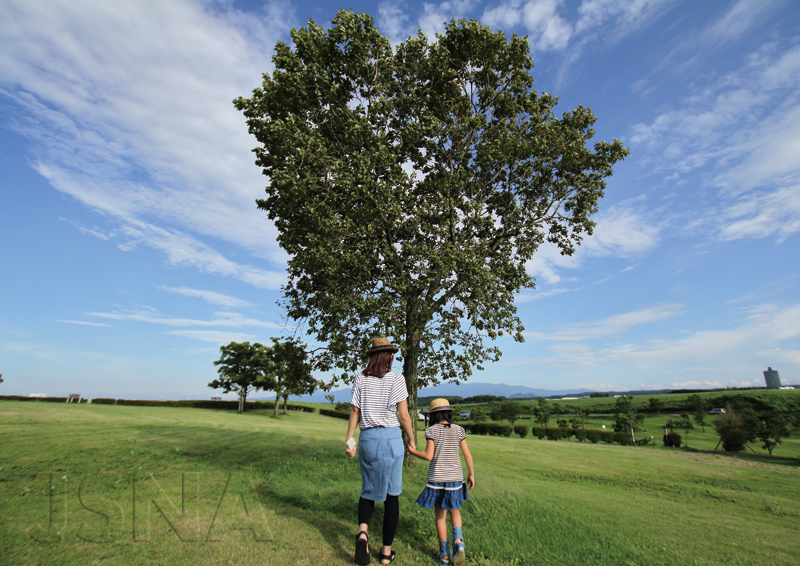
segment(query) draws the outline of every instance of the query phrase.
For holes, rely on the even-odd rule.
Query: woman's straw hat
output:
[[[429,413],[447,410],[451,410],[448,400],[443,398],[433,399],[430,404]]]
[[[386,337],[380,337],[372,339],[372,347],[366,352],[370,355],[378,352],[385,351],[391,351],[395,353],[399,351],[399,347],[392,345]]]

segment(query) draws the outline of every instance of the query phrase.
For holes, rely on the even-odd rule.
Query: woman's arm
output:
[[[469,489],[473,489],[475,485],[474,469],[472,457],[465,439],[460,442],[460,447],[464,455],[468,470],[468,476],[467,481]]]
[[[414,449],[409,448],[409,452],[414,455],[424,460],[431,461],[433,457],[435,448],[435,444],[433,440],[428,439],[425,452]]]
[[[353,437],[355,430],[358,425],[360,418],[360,408],[351,405],[351,410],[345,442],[349,441]],[[355,457],[356,451],[356,446],[351,449],[346,449],[346,454],[351,458]]]
[[[409,440],[409,452],[413,448],[416,452],[416,443],[413,433],[411,419],[408,410],[407,399],[397,403],[398,415],[399,421]]]

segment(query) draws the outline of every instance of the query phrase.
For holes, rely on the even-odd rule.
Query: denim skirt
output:
[[[436,507],[445,510],[460,509],[462,504],[469,499],[466,483],[462,481],[444,482],[429,482],[426,487],[417,499],[417,504],[422,507],[430,509]]]
[[[404,454],[404,447],[400,427],[374,427],[361,430],[359,437],[358,447],[362,486],[361,497],[368,500],[384,502],[387,494],[393,496],[400,495],[402,491],[402,473]]]

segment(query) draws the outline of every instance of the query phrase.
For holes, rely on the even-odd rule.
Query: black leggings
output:
[[[383,546],[391,546],[398,526],[399,518],[399,496],[387,495],[384,507],[385,506],[383,528]],[[374,511],[375,501],[359,498],[358,513],[358,520],[359,524],[365,524],[369,525]]]

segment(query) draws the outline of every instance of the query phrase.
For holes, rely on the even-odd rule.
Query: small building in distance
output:
[[[778,371],[768,367],[768,369],[763,372],[766,383],[767,389],[778,389],[781,387],[781,383]]]

